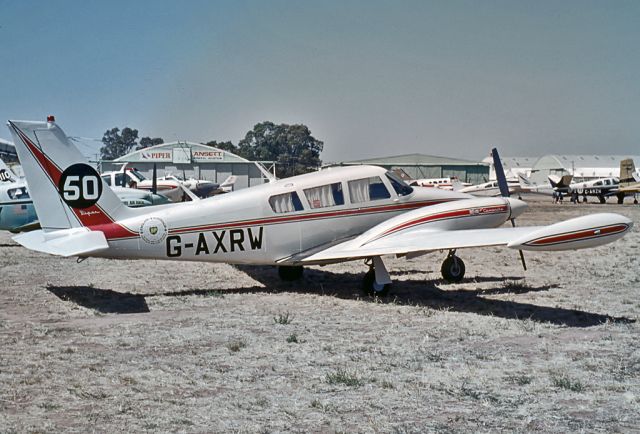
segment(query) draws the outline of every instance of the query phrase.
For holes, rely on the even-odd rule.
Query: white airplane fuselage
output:
[[[292,263],[291,258],[301,252],[359,235],[382,222],[408,211],[432,205],[436,211],[442,208],[429,222],[435,228],[498,227],[512,215],[508,200],[501,198],[475,198],[465,194],[437,189],[414,188],[410,194],[398,195],[381,167],[363,166],[357,168],[337,168],[295,177],[194,202],[156,206],[143,215],[119,221],[110,225],[96,228],[105,232],[110,248],[90,256],[165,259],[234,263],[267,264]],[[388,198],[358,202],[350,195],[348,181],[376,176],[381,178],[388,192]],[[344,197],[343,205],[312,208],[313,201],[307,197],[305,190],[340,183]],[[303,210],[289,212],[276,212],[270,202],[271,197],[296,191]],[[487,210],[487,212],[472,214],[473,209]],[[452,202],[467,198],[458,205]]]

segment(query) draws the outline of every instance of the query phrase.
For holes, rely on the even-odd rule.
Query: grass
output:
[[[301,342],[298,340],[297,334],[293,333],[292,334],[288,336],[286,341],[289,343],[297,343]]]
[[[236,340],[232,341],[227,344],[227,348],[232,352],[238,352],[242,349],[246,347],[247,345],[245,341],[240,339],[241,340]]]
[[[551,379],[553,386],[575,392],[584,392],[585,388],[584,384],[578,380],[570,378],[567,374],[552,374]]]
[[[511,375],[506,378],[508,382],[521,386],[527,385],[531,383],[533,380],[533,378],[524,374],[519,374],[515,375]]]
[[[363,385],[364,381],[355,374],[344,369],[339,369],[334,372],[326,374],[326,380],[328,384],[336,385],[337,384],[343,384],[350,387],[358,387]]]
[[[282,325],[287,325],[292,323],[293,319],[293,315],[292,315],[287,311],[288,312],[278,314],[278,316],[274,317],[274,323]]]

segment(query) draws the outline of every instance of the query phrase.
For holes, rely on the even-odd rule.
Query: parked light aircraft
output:
[[[302,266],[365,259],[370,266],[362,285],[367,292],[382,295],[388,291],[391,279],[382,259],[383,255],[415,256],[444,249],[449,252],[442,266],[443,278],[458,282],[464,275],[464,264],[456,254],[457,249],[500,245],[519,250],[565,250],[594,247],[619,239],[631,229],[633,223],[624,216],[608,213],[588,215],[546,226],[524,227],[497,227],[523,213],[527,206],[520,200],[508,198],[475,198],[465,194],[437,189],[413,189],[392,173],[375,166],[336,168],[293,177],[197,201],[134,209],[124,206],[77,150],[51,116],[47,122],[8,121],[43,229],[15,236],[13,240],[30,249],[62,256],[180,260],[277,265],[281,278],[292,279],[302,276]]]
[[[18,178],[4,162],[0,159],[0,230],[19,231],[30,227],[37,219],[36,212],[31,199],[29,195],[26,182],[22,179]]]
[[[196,178],[180,178],[174,175],[169,174],[158,178],[158,184],[168,180],[181,183],[192,192],[202,199],[217,194],[227,193],[232,190],[238,176],[232,175],[228,176],[221,184],[216,183],[212,181],[195,179]]]
[[[153,187],[153,179],[147,179],[144,175],[134,168],[127,168],[125,164],[119,171],[109,171],[101,174],[102,179],[110,186],[119,186],[143,190],[147,191],[151,191]],[[183,199],[184,192],[181,186],[181,182],[177,180],[168,179],[157,183],[157,192],[168,198],[173,202],[179,202]]]
[[[500,189],[497,181],[490,181],[488,182],[470,186],[457,190],[462,193],[467,193],[475,196],[488,197],[496,197],[501,195]],[[521,193],[522,191],[519,183],[517,180],[509,179],[507,181],[509,192],[510,194]]]
[[[472,186],[472,183],[462,182],[457,178],[453,177],[448,177],[444,178],[426,178],[409,181],[409,185],[412,186],[427,187],[438,188],[446,190],[451,190],[458,191],[466,187]]]
[[[619,204],[623,203],[625,196],[632,195],[634,196],[634,204],[638,204],[638,194],[640,194],[640,174],[635,169],[635,165],[633,159],[629,158],[621,161],[620,166],[620,174],[619,187],[616,193]]]

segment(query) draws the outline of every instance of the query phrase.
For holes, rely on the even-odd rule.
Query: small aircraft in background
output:
[[[472,186],[472,183],[462,182],[456,177],[447,177],[445,178],[426,178],[413,180],[409,182],[409,186],[429,187],[434,188],[438,188],[442,189],[447,190],[459,191],[466,187]]]
[[[140,172],[134,168],[128,168],[125,163],[119,171],[112,171],[104,172],[100,175],[108,186],[116,186],[147,191],[151,191],[154,187],[154,179],[148,179]],[[182,201],[184,193],[181,182],[177,180],[168,180],[157,182],[154,193],[158,193],[166,197],[172,202],[178,202]]]
[[[237,179],[237,176],[233,175],[228,176],[221,184],[206,180],[200,180],[193,178],[180,178],[174,175],[169,174],[158,178],[158,182],[162,183],[165,181],[172,181],[179,182],[200,198],[205,198],[213,195],[226,193],[232,191],[234,185]]]
[[[636,171],[633,159],[629,158],[621,161],[620,166],[620,175],[618,187],[616,194],[619,204],[623,204],[625,196],[633,195],[634,199],[634,204],[638,204],[638,194],[640,194],[640,174]]]
[[[46,122],[8,121],[30,187],[35,206],[41,217],[42,229],[16,236],[14,240],[29,249],[61,256],[178,260],[271,265],[277,266],[281,279],[290,280],[302,277],[303,265],[326,264],[363,259],[370,269],[363,278],[363,288],[367,293],[383,296],[390,290],[391,278],[381,257],[389,255],[411,258],[435,251],[449,251],[440,269],[446,281],[459,282],[465,274],[464,262],[456,254],[457,250],[470,247],[504,246],[520,251],[524,267],[523,250],[556,251],[596,247],[622,238],[632,228],[632,221],[621,215],[609,213],[587,215],[546,226],[515,227],[515,219],[528,208],[524,202],[510,197],[503,171],[497,171],[502,197],[476,198],[462,193],[432,188],[413,189],[392,172],[376,166],[364,166],[335,168],[293,177],[196,201],[133,209],[123,205],[50,116]],[[496,167],[502,168],[497,152],[493,151]],[[499,227],[510,220],[514,227]]]
[[[29,194],[26,181],[16,176],[10,168],[0,158],[0,230],[8,230],[14,232],[18,232],[32,228],[37,228],[37,219],[36,212]]]
[[[459,192],[481,197],[494,197],[501,196],[501,193],[498,181],[491,181],[462,188]],[[518,181],[513,179],[506,180],[510,195],[523,192]]]

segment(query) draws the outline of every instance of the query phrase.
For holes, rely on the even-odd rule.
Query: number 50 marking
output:
[[[100,180],[95,175],[89,175],[81,177],[77,175],[69,175],[65,180],[63,188],[63,198],[66,200],[73,201],[81,199],[88,200],[96,200],[99,196],[99,187],[98,187]]]

